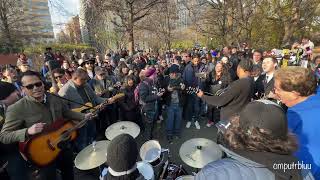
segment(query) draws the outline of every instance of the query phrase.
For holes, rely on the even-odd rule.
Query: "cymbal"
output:
[[[107,161],[107,151],[110,141],[105,140],[103,141],[98,141],[93,143],[82,150],[76,157],[74,161],[76,167],[81,170],[87,170],[95,168],[101,165]]]
[[[191,167],[200,169],[202,168],[209,163],[216,160],[221,159],[222,155],[222,151],[218,145],[214,142],[208,139],[202,138],[194,138],[184,142],[180,148],[179,153],[180,157],[183,161],[185,163]]]
[[[140,131],[140,127],[137,124],[130,121],[121,121],[116,123],[115,123],[111,125],[106,129],[105,134],[106,138],[110,140],[111,140],[115,137],[121,134],[128,134],[135,138],[139,135]]]

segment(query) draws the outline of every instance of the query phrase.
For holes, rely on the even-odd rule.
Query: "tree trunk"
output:
[[[1,4],[0,15],[0,22],[2,22],[3,26],[3,30],[4,36],[6,40],[5,39],[5,43],[7,47],[8,52],[12,52],[13,48],[13,43],[12,36],[11,34],[9,25],[7,15],[7,11],[6,7],[7,8],[5,4]],[[4,3],[6,2],[1,2]]]
[[[134,35],[133,28],[131,25],[131,29],[130,27],[128,31],[129,39],[129,41],[128,44],[129,42],[128,47],[130,57],[132,54],[133,56],[134,50]]]
[[[301,2],[300,0],[295,0],[293,4],[292,11],[292,16],[289,20],[284,22],[284,35],[282,41],[282,45],[290,44],[292,40],[293,34],[296,28],[297,30],[298,26],[298,25],[300,21],[300,10],[299,10]]]
[[[133,56],[134,50],[134,28],[133,30],[134,26],[134,22],[132,21],[134,21],[133,17],[134,19],[133,8],[133,4],[130,4],[130,15],[129,26],[127,32],[129,36],[129,42],[128,46],[129,46],[128,48],[130,57],[132,54]]]

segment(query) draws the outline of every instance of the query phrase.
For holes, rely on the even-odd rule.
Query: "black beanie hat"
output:
[[[136,162],[138,155],[138,151],[137,144],[134,138],[131,136],[127,134],[122,134],[117,136],[110,142],[110,143],[108,147],[107,154],[107,163],[109,167],[113,170],[117,172],[121,172],[129,170],[136,164]]]
[[[240,126],[243,130],[247,130],[250,127],[257,127],[261,129],[270,130],[274,138],[285,139],[287,138],[288,129],[286,113],[284,111],[281,107],[281,106],[269,100],[257,100],[252,102],[251,102],[241,111],[240,116]]]

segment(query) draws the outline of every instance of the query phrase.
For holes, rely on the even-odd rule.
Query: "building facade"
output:
[[[26,20],[22,23],[26,30],[23,32],[27,43],[49,43],[54,41],[54,35],[53,28],[50,11],[49,12],[48,0],[22,0],[23,17],[24,16]]]

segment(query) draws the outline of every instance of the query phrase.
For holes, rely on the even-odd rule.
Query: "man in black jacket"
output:
[[[253,79],[249,76],[252,69],[252,62],[249,60],[242,60],[239,64],[237,68],[237,73],[239,80],[232,82],[220,96],[210,96],[204,95],[203,91],[200,90],[197,95],[199,97],[210,105],[215,106],[221,107],[220,119],[224,121],[229,121],[230,118],[238,114],[242,109],[246,105],[250,102],[253,96],[254,88],[254,84]]]
[[[165,98],[167,106],[167,119],[166,124],[167,140],[171,143],[173,136],[177,136],[178,138],[180,137],[182,118],[182,112],[185,98],[183,92],[182,92],[185,88],[183,81],[180,76],[179,70],[179,66],[175,64],[173,64],[169,69],[170,74],[168,75],[170,76],[167,80],[167,92]]]
[[[261,98],[268,97],[273,94],[274,84],[274,80],[273,75],[276,69],[277,65],[278,64],[276,59],[272,57],[268,57],[264,59],[262,64],[263,72],[265,72],[261,75],[259,77],[255,83],[255,99],[259,99]]]

